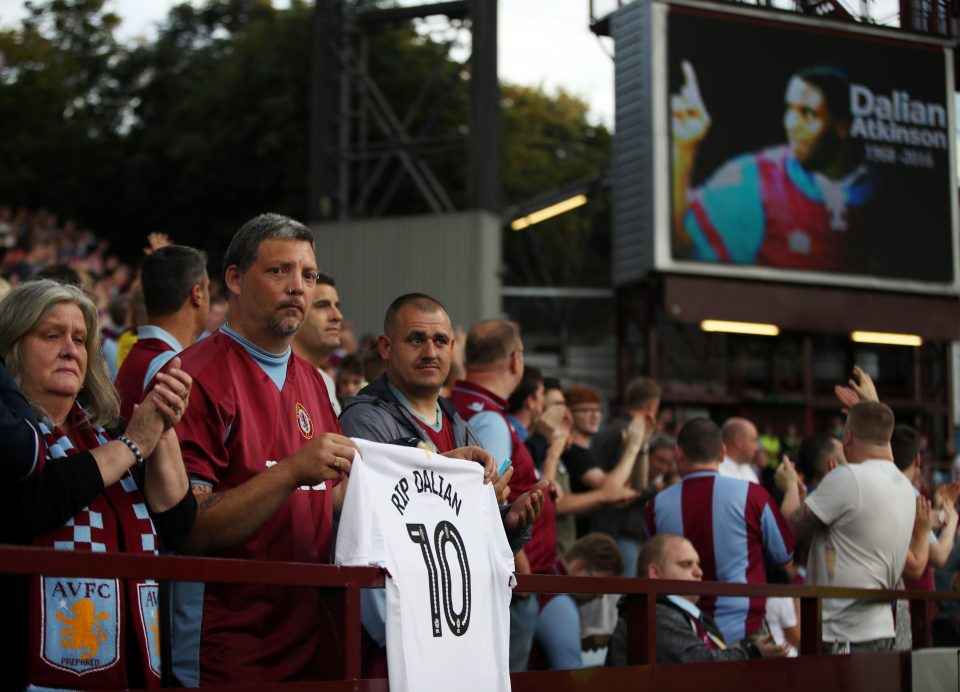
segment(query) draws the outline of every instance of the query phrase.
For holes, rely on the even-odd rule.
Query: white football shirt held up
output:
[[[514,581],[514,558],[505,535],[493,486],[483,484],[483,469],[479,464],[448,458],[420,449],[353,439],[361,450],[352,467],[336,543],[336,564],[380,566],[387,571],[387,653],[390,689],[396,692],[441,689],[484,692],[509,690],[509,602]]]

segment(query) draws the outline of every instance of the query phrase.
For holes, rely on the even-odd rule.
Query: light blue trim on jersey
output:
[[[551,669],[577,669],[583,667],[580,633],[580,619],[577,606],[570,595],[558,594],[539,612],[535,629],[535,639],[547,656]]]
[[[393,394],[409,413],[423,424],[437,433],[441,432],[443,428],[443,417],[441,408],[438,400],[436,404],[436,414],[437,424],[431,424],[414,410],[407,397],[396,387],[392,383],[387,382],[388,387]]]
[[[760,518],[761,537],[764,553],[769,561],[779,566],[784,565],[792,559],[793,553],[787,547],[771,506],[766,504]]]
[[[102,357],[106,363],[110,376],[111,380],[115,380],[119,369],[118,362],[118,353],[119,349],[117,340],[106,337],[101,348]]]
[[[657,534],[685,535],[683,523],[682,504],[682,483],[677,483],[658,494],[655,499],[654,508],[654,522]]]
[[[527,429],[516,417],[508,413],[506,417],[509,423],[513,428],[522,442],[526,442],[530,435],[529,431]]]
[[[138,339],[156,339],[162,341],[176,351],[182,351],[183,347],[174,336],[159,326],[153,325],[144,325],[137,329]]]
[[[179,352],[171,351],[167,351],[156,356],[149,364],[146,370],[144,380],[141,387],[142,391],[146,390],[147,386],[162,369],[162,368],[179,355]]]
[[[505,460],[511,459],[512,449],[512,441],[509,426],[501,414],[491,411],[482,411],[469,418],[469,425],[477,435],[483,448],[492,454],[499,469]]]
[[[229,328],[229,324],[224,324],[219,330],[239,343],[281,391],[284,385],[289,361],[292,351],[289,345],[283,353],[279,354],[270,353],[262,349]]]
[[[713,538],[714,557],[718,580],[721,574],[727,575],[726,581],[734,583],[747,583],[746,575],[749,563],[749,552],[746,520],[744,513],[747,506],[749,482],[726,478],[717,475],[713,488],[712,508],[713,512],[711,533]],[[750,597],[717,597],[714,618],[726,641],[739,642],[744,638],[745,626],[750,604]]]
[[[385,591],[383,587],[373,589],[361,589],[360,594],[361,616],[361,624],[373,640],[382,648],[386,647],[386,633],[385,622],[386,614]]]
[[[756,157],[751,154],[738,157],[721,166],[697,193],[700,197],[706,214],[726,248],[732,263],[754,263],[764,239],[766,223],[762,200],[759,168]],[[688,211],[683,223],[694,245],[694,255],[698,260],[719,261],[717,255],[692,211]]]
[[[169,614],[171,633],[171,669],[180,684],[185,687],[200,687],[200,657],[201,635],[205,586],[204,582],[192,582],[174,581],[169,583],[171,605]]]
[[[160,340],[173,350],[159,354],[151,360],[145,372],[145,376],[141,387],[141,391],[146,391],[147,386],[161,369],[182,351],[183,347],[175,337],[161,327],[154,325],[146,325],[138,328],[138,339],[153,339]]]

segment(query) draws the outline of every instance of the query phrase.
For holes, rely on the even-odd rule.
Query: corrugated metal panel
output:
[[[345,318],[353,323],[358,336],[368,332],[380,333],[386,308],[397,296],[410,292],[423,292],[434,297],[445,305],[454,324],[468,327],[478,320],[500,316],[500,295],[501,231],[498,218],[486,212],[465,212],[449,215],[405,217],[312,225],[317,247],[318,267],[335,278]]]
[[[559,378],[564,388],[576,384],[585,384],[596,389],[604,402],[614,401],[618,396],[615,367],[617,347],[614,339],[610,337],[590,346],[575,346],[568,349],[566,355],[566,363],[562,364],[557,354],[552,354],[525,352],[525,363],[538,367],[548,376]]]
[[[615,287],[635,283],[644,277],[653,265],[653,158],[651,8],[651,0],[639,0],[621,8],[611,16],[611,31],[616,47],[615,65],[616,125],[613,146],[613,279]]]

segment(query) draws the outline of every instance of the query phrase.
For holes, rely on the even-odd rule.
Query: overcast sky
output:
[[[612,128],[614,106],[612,40],[598,38],[589,29],[589,0],[499,0],[500,26],[499,72],[502,80],[529,86],[542,85],[550,90],[561,87],[584,99],[590,105],[590,119]],[[120,33],[121,37],[150,36],[172,5],[177,4],[174,0],[107,0],[124,21]],[[897,0],[868,0],[871,17],[884,23],[896,21]],[[17,23],[25,13],[22,0],[0,0],[0,26],[9,26]],[[617,8],[618,0],[592,0],[598,16]],[[426,4],[434,0],[400,0],[401,5]],[[841,0],[844,5],[856,10],[861,4],[856,0]],[[772,0],[776,6],[789,6],[792,0]],[[274,6],[286,6],[289,0],[274,0]]]
[[[524,85],[542,85],[551,90],[562,87],[586,100],[591,106],[591,119],[613,126],[613,86],[612,43],[607,39],[600,40],[588,29],[589,0],[500,0],[500,36],[499,69],[501,79]],[[175,2],[171,0],[109,0],[109,4],[124,20],[120,34],[122,38],[149,35]],[[22,0],[0,0],[0,26],[15,25],[25,14]],[[616,0],[595,0],[594,5],[602,11],[608,11],[616,6]],[[413,1],[407,0],[400,4],[426,4],[428,0]],[[281,0],[274,0],[275,7],[289,4]]]

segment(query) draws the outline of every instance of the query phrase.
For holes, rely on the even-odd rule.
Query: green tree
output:
[[[587,103],[561,89],[553,96],[540,87],[503,85],[503,174],[505,205],[518,205],[530,199],[561,190],[570,185],[604,176],[609,166],[611,136],[605,127],[589,124]],[[609,194],[601,185],[589,189],[589,205],[517,232],[505,229],[504,257],[507,270],[506,283],[514,285],[583,286],[608,286],[610,279]]]
[[[4,122],[4,136],[0,138],[0,189],[6,199],[33,206],[49,206],[64,214],[85,214],[101,203],[98,197],[112,178],[117,162],[119,130],[125,104],[111,69],[122,53],[113,35],[120,19],[104,8],[104,0],[53,0],[41,3],[25,3],[29,14],[20,30],[0,32],[0,52],[5,56],[0,71],[0,122]]]
[[[185,2],[172,8],[155,38],[124,47],[114,39],[118,18],[104,9],[105,0],[48,0],[27,5],[31,14],[20,29],[0,33],[0,48],[7,59],[0,71],[0,119],[7,135],[0,139],[0,200],[80,215],[93,228],[133,254],[139,251],[145,233],[155,229],[216,253],[244,220],[267,209],[303,218],[307,200],[313,2],[296,0],[280,11],[267,0],[209,0],[199,8]],[[428,206],[408,176],[395,174],[399,166],[393,133],[385,133],[374,118],[361,123],[356,106],[376,90],[391,107],[457,209],[466,207],[466,132],[469,67],[450,57],[450,44],[432,40],[408,25],[374,30],[357,43],[345,76],[355,97],[347,129],[357,149],[363,136],[370,151],[390,151],[394,155],[381,178],[374,177],[372,160],[355,162],[353,199],[362,185],[374,179],[368,206],[381,215],[427,212]],[[588,123],[585,103],[565,93],[549,94],[538,88],[503,86],[504,199],[511,205],[605,171],[608,162],[609,133]],[[568,285],[586,276],[591,283],[606,276],[596,259],[603,244],[603,198],[586,213],[578,211],[507,238],[508,282]],[[361,55],[365,57],[370,79],[355,69]]]
[[[126,137],[126,195],[132,216],[211,249],[222,245],[242,222],[256,213],[269,210],[302,217],[306,194],[311,9],[305,2],[294,2],[288,10],[277,10],[268,3],[255,0],[219,0],[197,8],[184,3],[172,9],[155,42],[134,49],[124,67],[126,81],[135,86],[130,91],[134,121]]]

